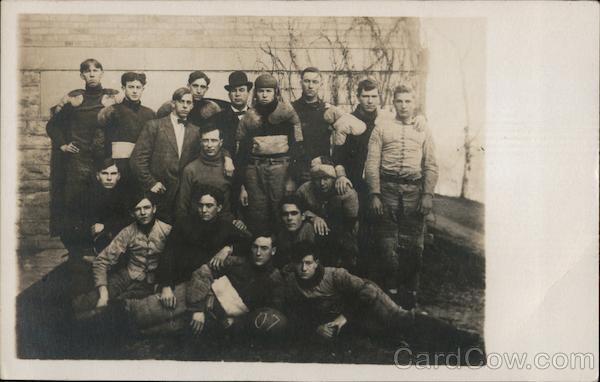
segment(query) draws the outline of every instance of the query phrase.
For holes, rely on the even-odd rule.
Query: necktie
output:
[[[245,111],[237,111],[233,113],[235,114],[233,115],[238,116],[243,115],[247,112]]]
[[[177,121],[178,124],[182,124],[182,125],[186,126],[187,122],[186,120],[178,118]]]

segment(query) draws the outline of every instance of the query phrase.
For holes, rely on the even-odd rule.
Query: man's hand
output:
[[[384,211],[383,204],[380,199],[379,195],[375,194],[371,196],[371,200],[370,205],[371,213],[375,216],[379,216],[377,217],[383,216]]]
[[[190,323],[191,328],[194,335],[199,335],[202,331],[204,326],[205,320],[205,316],[204,312],[194,312],[192,316]]]
[[[285,194],[288,195],[293,195],[296,190],[296,183],[290,178],[291,179],[287,179],[285,183]]]
[[[68,143],[70,144],[66,144],[59,147],[62,152],[75,154],[80,152],[78,151],[80,151],[78,147],[72,142]]]
[[[347,322],[347,320],[344,315],[340,315],[334,320],[330,322],[320,325],[317,329],[317,333],[321,336],[325,338],[330,339],[338,335],[341,329]]]
[[[150,190],[152,192],[158,194],[162,194],[167,191],[166,187],[160,182],[158,182],[154,184]]]
[[[209,262],[209,266],[213,269],[218,271],[223,265],[228,256],[232,253],[232,247],[228,246],[224,246]]]
[[[248,205],[248,194],[244,186],[242,185],[241,187],[239,199],[241,204],[243,207],[247,207]]]
[[[224,175],[227,177],[232,177],[234,173],[235,167],[233,163],[233,160],[229,157],[225,156],[224,159]]]
[[[421,114],[419,114],[414,118],[414,122],[415,128],[417,131],[423,131],[425,128],[427,124],[427,120],[425,116]]]
[[[318,216],[315,216],[313,221],[313,225],[316,233],[319,235],[323,236],[327,235],[331,231],[330,230],[327,224],[324,219]]]
[[[430,194],[423,194],[420,201],[418,208],[419,212],[424,215],[428,215],[431,211],[433,206],[432,197]]]
[[[107,306],[109,298],[107,286],[105,285],[99,287],[98,292],[99,290],[99,298],[96,305],[96,308],[103,308]]]
[[[335,185],[336,191],[338,195],[342,195],[346,193],[350,188],[353,188],[353,185],[351,181],[345,176],[341,176],[336,179]]]
[[[176,298],[171,287],[167,286],[162,288],[161,295],[159,296],[159,300],[164,307],[170,309],[174,309],[176,305]]]
[[[104,225],[100,223],[97,223],[93,225],[92,224],[91,231],[92,236],[95,236],[102,232],[104,229]]]

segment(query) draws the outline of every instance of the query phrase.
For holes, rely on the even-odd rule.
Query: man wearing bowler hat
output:
[[[254,83],[248,81],[247,75],[242,71],[234,71],[229,75],[228,84],[224,86],[228,93],[231,104],[227,107],[223,107],[222,111],[211,117],[207,123],[212,123],[220,130],[223,138],[223,148],[233,155],[236,150],[235,135],[239,122],[248,110],[248,99]]]

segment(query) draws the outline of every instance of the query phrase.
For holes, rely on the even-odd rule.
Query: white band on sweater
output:
[[[112,145],[112,158],[115,159],[125,159],[130,158],[130,157],[135,145],[134,143],[126,142],[113,142]]]

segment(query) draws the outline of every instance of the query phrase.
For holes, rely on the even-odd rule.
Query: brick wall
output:
[[[300,95],[297,71],[308,65],[317,66],[325,72],[326,82],[323,93],[325,99],[349,107],[356,102],[350,90],[358,79],[368,73],[391,85],[401,80],[411,82],[419,89],[423,88],[424,53],[419,46],[419,21],[411,18],[224,17],[105,15],[42,15],[30,14],[20,16],[20,77],[19,146],[21,154],[19,169],[19,205],[21,213],[19,224],[20,253],[26,254],[48,248],[61,248],[61,242],[48,236],[50,141],[44,132],[50,107],[71,89],[82,87],[77,67],[83,59],[91,57],[99,59],[105,67],[104,86],[118,88],[120,75],[124,70],[144,70],[150,79],[143,98],[143,103],[155,109],[170,96],[174,89],[185,84],[190,71],[200,69],[206,71],[212,81],[208,96],[226,99],[225,85],[229,71],[240,69],[248,71],[252,79],[261,71],[273,71],[280,77],[286,98],[294,98]]]

